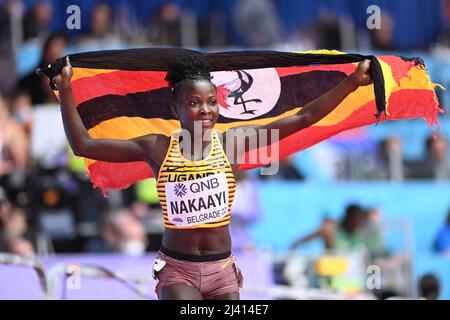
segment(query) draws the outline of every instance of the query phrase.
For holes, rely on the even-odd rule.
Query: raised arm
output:
[[[336,222],[331,219],[326,218],[322,223],[319,229],[311,233],[296,240],[291,246],[291,250],[295,250],[302,245],[316,238],[320,238],[324,241],[324,245],[327,250],[333,249],[334,244],[334,240],[336,232],[337,227]]]
[[[65,133],[69,143],[75,155],[98,160],[112,162],[121,162],[144,161],[149,162],[151,155],[151,151],[157,152],[160,139],[159,135],[150,135],[128,140],[100,139],[92,139],[84,126],[75,106],[73,94],[70,80],[73,74],[69,58],[68,56],[66,59],[66,65],[63,69],[60,75],[55,78],[55,82],[58,88],[60,99],[62,117]]]
[[[277,129],[279,134],[278,139],[280,140],[292,134],[310,126],[322,119],[331,112],[352,92],[362,85],[367,85],[372,83],[369,75],[370,61],[366,60],[359,64],[355,72],[345,78],[335,87],[321,96],[305,105],[300,111],[295,114],[263,126],[242,126],[241,129],[267,129],[267,137],[266,141],[260,141],[259,137],[256,146],[261,147],[272,144],[270,130]],[[236,154],[242,154],[238,151],[245,152],[251,150],[253,146],[248,143],[236,144],[237,148],[245,148],[245,150],[236,150]]]

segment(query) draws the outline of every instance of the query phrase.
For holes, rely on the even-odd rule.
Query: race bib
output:
[[[206,177],[188,181],[176,182],[166,182],[165,185],[168,218],[171,223],[177,226],[184,227],[188,227],[219,220],[227,214],[228,210],[228,187],[226,175],[224,172],[212,175]]]

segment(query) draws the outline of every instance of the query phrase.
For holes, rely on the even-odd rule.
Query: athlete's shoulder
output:
[[[156,143],[155,141],[158,150],[161,151],[166,152],[169,147],[171,139],[171,136],[161,135],[163,134],[157,134],[156,137]]]

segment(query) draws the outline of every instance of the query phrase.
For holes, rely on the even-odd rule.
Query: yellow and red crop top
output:
[[[224,151],[216,130],[211,130],[211,145],[209,155],[202,160],[198,161],[188,160],[184,158],[179,147],[179,140],[180,132],[175,132],[171,137],[170,145],[165,158],[161,166],[157,182],[158,195],[162,206],[165,226],[166,228],[179,229],[212,228],[228,225],[230,221],[231,209],[236,185],[231,166]]]

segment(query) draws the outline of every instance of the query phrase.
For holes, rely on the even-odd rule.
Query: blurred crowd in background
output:
[[[36,151],[35,145],[47,143],[38,129],[51,130],[46,112],[58,115],[58,105],[45,77],[37,75],[34,71],[69,53],[93,50],[147,46],[179,46],[207,50],[228,50],[232,48],[262,48],[280,50],[336,49],[345,51],[411,55],[418,52],[438,59],[450,51],[450,0],[412,1],[424,21],[413,30],[400,19],[403,1],[381,1],[381,29],[368,30],[365,24],[368,15],[365,10],[359,11],[363,17],[357,18],[355,6],[364,9],[372,2],[341,1],[346,5],[338,5],[338,1],[310,1],[245,0],[225,1],[81,1],[81,30],[68,30],[66,25],[68,1],[48,1],[2,0],[0,4],[0,142],[0,250],[29,257],[62,252],[120,252],[132,255],[139,255],[159,248],[163,226],[154,180],[143,181],[123,191],[111,191],[107,198],[98,190],[94,190],[85,172],[83,162],[72,154],[67,146],[51,152]],[[412,141],[420,152],[411,157],[405,150],[403,136],[393,134],[368,140],[364,130],[357,130],[334,137],[316,156],[313,170],[309,170],[301,154],[281,161],[279,173],[274,176],[262,176],[252,171],[239,174],[231,228],[235,250],[256,247],[247,229],[262,214],[254,187],[272,180],[303,183],[316,179],[312,171],[326,173],[332,181],[382,181],[405,182],[415,180],[434,181],[450,181],[448,137],[440,131],[434,140],[431,129],[427,128],[428,134]],[[390,255],[383,246],[378,227],[381,219],[380,208],[363,208],[356,203],[342,209],[342,220],[325,218],[317,230],[308,235],[302,235],[292,246],[292,250],[315,238],[322,239],[326,249],[353,248],[365,245],[371,260]],[[435,251],[450,255],[450,211],[447,221],[442,221],[442,229],[436,231]],[[438,92],[442,109],[449,110],[450,100]],[[417,28],[426,28],[424,32],[416,35]]]

